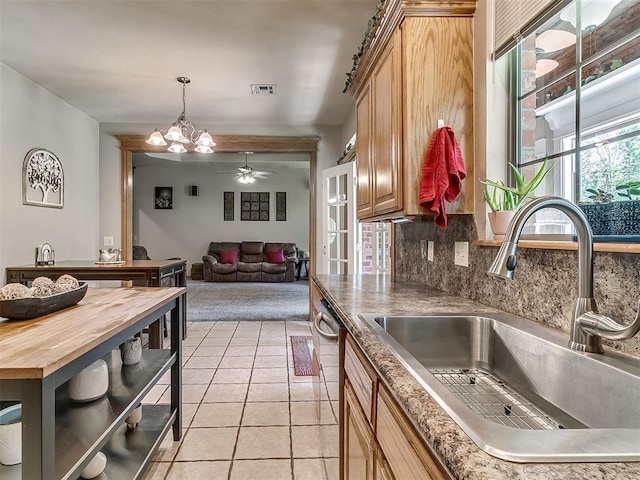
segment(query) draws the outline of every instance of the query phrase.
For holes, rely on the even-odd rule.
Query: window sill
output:
[[[517,243],[519,248],[551,249],[558,250],[577,250],[577,242],[571,241],[548,241],[526,240],[522,240]],[[594,251],[599,252],[628,253],[640,253],[640,244],[636,243],[594,243]],[[499,247],[502,242],[495,240],[474,240],[471,245],[482,246]]]

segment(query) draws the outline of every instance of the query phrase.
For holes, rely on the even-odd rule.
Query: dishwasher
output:
[[[314,313],[312,333],[313,341],[312,359],[315,366],[313,370],[313,379],[316,409],[320,432],[321,448],[325,479],[331,480],[341,478],[340,471],[339,453],[342,449],[342,439],[339,433],[342,422],[342,414],[341,409],[344,378],[343,369],[340,368],[340,363],[344,356],[346,329],[326,299],[318,299],[314,301]]]

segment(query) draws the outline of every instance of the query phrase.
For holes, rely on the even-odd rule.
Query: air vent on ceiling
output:
[[[251,90],[253,95],[270,95],[275,94],[276,90],[276,84],[251,84]]]

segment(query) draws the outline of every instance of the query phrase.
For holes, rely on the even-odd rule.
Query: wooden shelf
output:
[[[517,243],[519,248],[547,249],[560,250],[577,250],[577,242],[569,241],[546,241],[522,240]],[[594,243],[594,251],[599,252],[626,253],[640,253],[640,244],[636,243]],[[476,240],[471,243],[477,246],[499,247],[502,242],[495,240]]]

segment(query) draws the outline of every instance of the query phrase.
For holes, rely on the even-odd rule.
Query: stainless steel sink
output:
[[[506,314],[474,315],[439,315],[393,316],[365,315],[361,316],[381,338],[387,342],[396,356],[437,402],[483,450],[497,457],[516,462],[599,462],[640,461],[640,362],[617,355],[584,354],[567,348],[567,336],[530,321]]]

